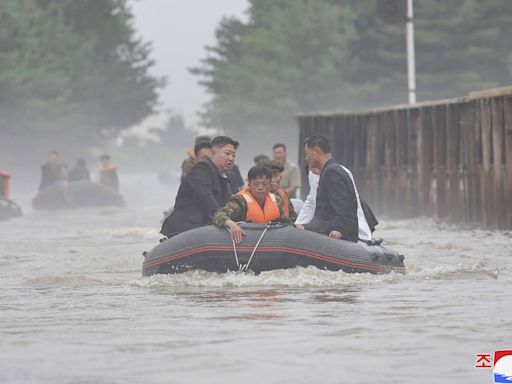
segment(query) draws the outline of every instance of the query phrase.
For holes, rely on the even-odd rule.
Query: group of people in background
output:
[[[41,165],[41,179],[39,187],[39,191],[49,187],[55,184],[62,183],[80,181],[91,181],[90,173],[85,159],[79,158],[74,166],[69,170],[67,163],[60,163],[60,153],[52,149],[49,153],[47,158]],[[110,156],[105,154],[100,157],[101,167],[99,171],[99,183],[117,191],[119,190],[119,181],[117,173],[117,167],[113,164]]]
[[[324,135],[313,135],[305,140],[304,147],[310,191],[299,214],[296,213],[291,199],[296,197],[301,184],[301,175],[299,167],[288,160],[286,146],[281,143],[275,144],[272,149],[273,159],[263,154],[254,158],[255,165],[248,171],[246,187],[235,160],[239,143],[228,136],[219,136],[211,140],[207,135],[196,138],[194,150],[182,164],[182,176],[173,211],[164,221],[161,231],[163,235],[170,237],[191,229],[212,223],[229,231],[234,242],[239,243],[243,240],[244,231],[238,223],[243,222],[264,223],[279,221],[293,225],[302,230],[308,230],[324,234],[334,238],[357,242],[358,240],[371,241],[373,231],[378,222],[366,203],[360,197],[352,173],[345,167],[337,163],[332,159],[329,141]]]

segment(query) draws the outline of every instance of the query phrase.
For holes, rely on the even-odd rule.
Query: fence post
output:
[[[492,118],[492,139],[493,157],[492,178],[494,182],[492,186],[495,197],[495,210],[496,224],[498,228],[502,229],[507,227],[507,220],[506,215],[501,214],[502,209],[506,209],[506,205],[504,191],[503,162],[502,158],[504,154],[502,150],[502,146],[504,143],[504,105],[502,97],[495,97],[491,100]]]
[[[461,144],[462,140],[461,131],[460,104],[449,104],[447,108],[446,124],[447,128],[447,175],[448,179],[447,192],[447,198],[446,200],[450,210],[450,217],[452,221],[457,222],[464,219],[464,189],[461,168]]]
[[[481,192],[482,200],[481,209],[483,221],[487,227],[497,227],[495,212],[496,208],[496,203],[493,178],[492,180],[491,164],[493,160],[492,136],[491,109],[491,103],[489,98],[480,100],[481,126],[482,160],[481,181]]]

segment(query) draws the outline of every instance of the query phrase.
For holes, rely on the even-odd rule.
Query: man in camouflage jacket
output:
[[[221,228],[224,227],[230,231],[233,240],[238,243],[242,240],[243,230],[235,222],[247,221],[248,208],[246,200],[242,194],[244,190],[231,198],[224,207],[220,208],[213,217],[213,224]],[[264,166],[254,166],[249,172],[249,185],[248,190],[258,203],[263,210],[263,207],[261,200],[265,201],[265,196],[270,193],[270,184],[272,175],[269,169]],[[279,218],[274,220],[286,223],[294,223],[285,213],[283,201],[279,195],[275,195],[275,197],[279,211]]]

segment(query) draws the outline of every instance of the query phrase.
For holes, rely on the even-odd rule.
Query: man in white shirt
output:
[[[314,215],[316,207],[316,196],[321,170],[319,169],[311,168],[308,175],[310,187],[310,191],[302,208],[295,223],[297,228],[304,229],[304,225],[309,223],[312,219]],[[364,213],[358,191],[352,174],[350,170],[342,165],[338,164],[348,175],[352,183],[354,190],[357,203],[358,238],[360,240],[367,241],[372,240],[372,231]]]
[[[297,228],[303,229],[304,224],[309,223],[313,217],[315,211],[316,203],[316,197],[318,184],[320,176],[320,170],[315,168],[309,170],[308,177],[310,189],[309,193],[304,202],[297,218],[295,222]]]

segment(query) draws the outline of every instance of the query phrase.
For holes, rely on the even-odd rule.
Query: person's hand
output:
[[[224,225],[227,228],[231,235],[232,240],[237,244],[238,244],[242,241],[243,235],[245,235],[246,234],[238,224],[231,220],[227,220]]]
[[[329,237],[331,237],[337,239],[341,239],[342,235],[342,233],[338,231],[334,230],[329,233]]]
[[[297,224],[295,225],[296,227],[297,228],[301,230],[304,230],[304,225],[302,224]]]

